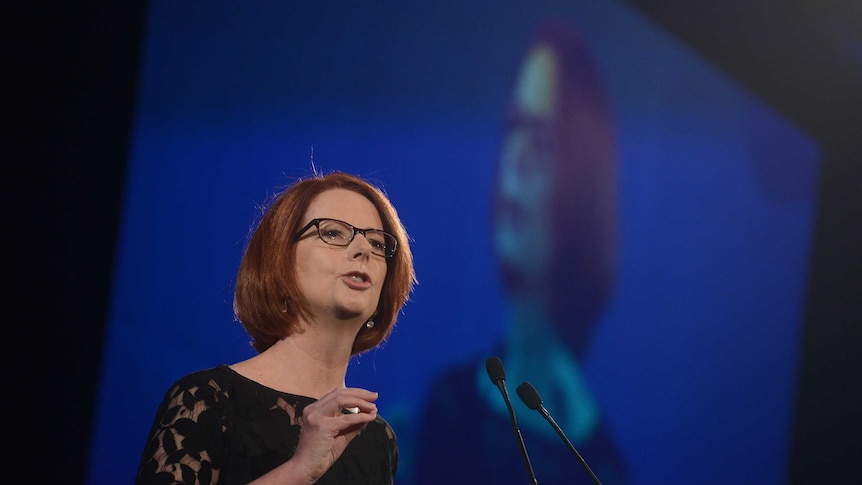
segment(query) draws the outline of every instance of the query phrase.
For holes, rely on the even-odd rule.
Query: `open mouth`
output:
[[[364,274],[360,273],[350,273],[346,275],[351,281],[362,283],[363,282],[367,282],[368,278]]]

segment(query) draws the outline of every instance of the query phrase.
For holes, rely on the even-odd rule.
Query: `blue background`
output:
[[[231,282],[257,205],[277,187],[309,173],[311,147],[318,169],[351,171],[379,182],[395,203],[412,238],[420,283],[388,344],[353,363],[347,382],[381,391],[381,410],[396,426],[408,464],[410,459],[411,418],[422,405],[428,379],[447,365],[490,346],[501,330],[500,296],[491,260],[487,215],[492,170],[501,121],[519,55],[537,19],[563,14],[586,34],[607,83],[617,123],[621,173],[621,286],[599,329],[588,361],[588,373],[639,483],[784,483],[788,463],[793,406],[799,366],[821,151],[817,143],[694,52],[624,4],[606,2],[599,6],[487,2],[467,9],[399,3],[349,6],[325,3],[235,5],[152,2],[148,11],[140,77],[94,421],[88,483],[130,482],[153,412],[167,385],[182,373],[251,356],[246,337],[230,316]]]

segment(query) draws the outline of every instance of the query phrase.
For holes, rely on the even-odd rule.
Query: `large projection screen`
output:
[[[253,350],[231,311],[232,285],[245,240],[262,204],[275,191],[316,170],[354,172],[381,186],[394,202],[411,238],[419,282],[390,339],[380,348],[354,358],[348,373],[348,385],[378,390],[380,413],[396,428],[401,454],[397,484],[420,484],[429,448],[457,446],[462,430],[441,428],[437,434],[422,431],[425,416],[465,423],[486,413],[467,401],[438,409],[441,386],[452,369],[480,368],[506,338],[513,316],[495,256],[493,213],[502,140],[523,54],[537,28],[552,19],[579,33],[605,94],[613,135],[615,212],[614,289],[594,320],[588,346],[578,355],[577,368],[630,484],[783,484],[787,479],[821,150],[815,141],[712,64],[621,2],[473,2],[446,6],[425,2],[149,2],[140,79],[87,477],[87,484],[132,483],[154,412],[168,386],[183,374],[251,357]],[[586,484],[586,478],[559,438],[549,429],[528,436],[527,449],[556,448],[567,460],[535,460],[539,484],[565,473]],[[504,439],[478,454],[520,458],[510,429],[503,428]],[[452,472],[461,478],[492,476],[479,455]],[[513,402],[520,420],[542,420],[520,402]],[[522,464],[516,461],[508,483],[526,483]],[[529,361],[521,377],[540,383],[545,375],[530,374]],[[587,462],[605,463],[602,456],[584,455]],[[551,414],[566,412],[545,401]]]

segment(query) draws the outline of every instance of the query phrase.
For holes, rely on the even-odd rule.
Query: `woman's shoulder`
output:
[[[232,380],[232,374],[234,374],[226,364],[220,364],[214,367],[193,371],[180,377],[175,380],[174,385],[192,384],[209,381],[209,380],[228,381]]]
[[[284,400],[285,405],[300,408],[313,402],[315,399],[279,391],[266,386],[241,374],[225,363],[217,366],[188,373],[175,381],[168,392],[169,397],[175,397],[182,393],[188,394],[197,399],[206,398],[217,395],[219,399],[224,398],[242,401],[249,399],[256,402],[279,403]]]
[[[175,396],[179,393],[192,391],[196,392],[202,389],[205,389],[216,392],[223,392],[235,386],[241,382],[241,377],[224,364],[220,364],[214,367],[194,371],[177,378],[169,387],[168,394]]]

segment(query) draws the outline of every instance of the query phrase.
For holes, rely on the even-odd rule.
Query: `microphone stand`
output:
[[[528,408],[538,411],[552,426],[557,433],[559,435],[576,458],[580,465],[589,476],[594,485],[602,485],[598,478],[593,472],[577,450],[565,435],[561,428],[543,405],[542,400],[535,388],[529,382],[522,382],[517,388],[517,394]]]
[[[519,429],[511,402],[509,398],[505,383],[505,371],[501,360],[497,356],[492,356],[486,360],[486,369],[490,379],[497,386],[501,393],[508,410],[514,434],[519,446],[520,451],[532,485],[538,485],[533,468],[530,462],[523,438]]]
[[[513,408],[509,399],[504,380],[498,380],[496,383],[504,397],[504,400],[507,406],[515,436],[520,448],[520,451],[522,456],[532,484],[534,485],[538,485],[531,463],[528,456],[524,441],[517,423]]]
[[[569,449],[574,455],[581,466],[590,478],[594,485],[602,485],[598,478],[591,469],[570,441],[563,432],[561,428],[551,416],[544,406],[540,406],[537,410],[545,417],[565,443]]]

